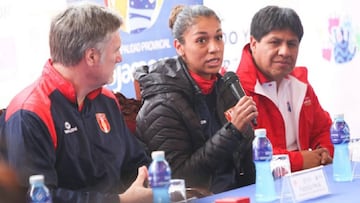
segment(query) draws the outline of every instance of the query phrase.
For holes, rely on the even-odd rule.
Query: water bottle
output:
[[[268,202],[273,201],[277,199],[275,188],[275,184],[270,165],[273,153],[272,145],[270,141],[266,136],[266,129],[263,128],[255,130],[255,137],[253,141],[253,159],[255,164],[256,170],[256,180],[255,189],[256,187],[255,197],[257,202]]]
[[[42,175],[33,175],[29,177],[29,179],[30,187],[28,193],[28,203],[51,203],[52,201],[51,195],[49,191],[49,190],[44,183],[44,176]]]
[[[336,181],[352,181],[353,177],[350,157],[349,150],[350,132],[348,124],[344,121],[344,113],[335,115],[333,123],[330,130],[331,138],[335,151],[334,150],[333,169],[333,179]]]
[[[170,199],[169,190],[171,175],[171,171],[170,167],[168,163],[165,159],[165,156],[164,151],[153,151],[151,155],[151,156],[153,160],[149,167],[149,184],[152,189],[153,195],[153,202],[156,203],[170,203]]]

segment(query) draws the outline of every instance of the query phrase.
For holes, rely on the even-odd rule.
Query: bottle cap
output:
[[[29,183],[31,184],[40,183],[44,183],[44,175],[33,175],[29,177]]]
[[[163,151],[153,151],[151,154],[152,159],[164,159],[165,155],[165,152]]]
[[[255,131],[254,132],[256,137],[266,137],[266,129],[264,128],[258,128],[260,129],[255,129]]]
[[[339,113],[334,115],[334,119],[343,120],[344,120],[344,113]]]

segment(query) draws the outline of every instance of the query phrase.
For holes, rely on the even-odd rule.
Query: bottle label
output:
[[[253,160],[256,161],[271,161],[273,152],[272,146],[270,141],[265,137],[266,138],[255,138],[253,144]]]
[[[168,165],[162,162],[157,162],[152,164],[151,164],[149,168],[149,184],[151,188],[156,187],[158,187],[169,186],[171,177],[171,174],[170,169]]]
[[[155,174],[149,174],[149,183],[150,187],[157,187],[168,186],[171,178],[169,173],[165,171],[161,172],[159,172]]]
[[[47,188],[41,187],[40,187],[31,188],[31,189],[29,193],[30,200],[28,201],[31,203],[51,203],[52,201],[51,195],[50,194]]]
[[[272,150],[264,149],[257,149],[259,150],[254,150],[254,160],[257,161],[270,161],[272,158]]]
[[[342,121],[342,122],[336,121],[332,126],[330,131],[332,143],[334,144],[338,144],[347,143],[350,141],[350,136],[349,129],[346,123]]]

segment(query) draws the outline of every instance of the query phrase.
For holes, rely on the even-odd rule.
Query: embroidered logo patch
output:
[[[108,121],[105,113],[96,113],[96,118],[99,126],[101,130],[105,133],[109,133],[111,129],[110,125]]]
[[[64,124],[65,129],[64,130],[65,135],[66,134],[70,134],[75,132],[79,130],[78,129],[75,125],[75,127],[72,127],[70,123],[66,121]]]
[[[304,100],[303,104],[304,106],[308,106],[312,105],[312,103],[310,97],[305,97]]]

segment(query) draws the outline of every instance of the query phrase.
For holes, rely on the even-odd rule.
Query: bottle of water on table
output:
[[[270,165],[273,153],[272,145],[270,141],[266,136],[266,129],[262,128],[255,130],[255,137],[253,141],[253,159],[255,164],[256,170],[256,180],[255,189],[256,187],[255,197],[257,202],[268,202],[273,201],[277,199],[274,180],[271,170],[271,166]]]
[[[153,203],[170,203],[170,199],[169,190],[171,175],[171,170],[169,165],[165,158],[165,156],[164,151],[153,151],[151,155],[153,160],[149,167],[149,184],[152,189],[153,195]]]
[[[333,123],[330,130],[331,138],[335,151],[334,150],[333,167],[333,179],[336,181],[352,181],[353,177],[350,156],[349,152],[350,130],[348,125],[344,119],[344,113],[335,115]]]
[[[52,198],[48,188],[47,187],[44,183],[44,176],[42,175],[33,175],[29,177],[29,179],[30,187],[28,191],[28,203],[52,203]]]

